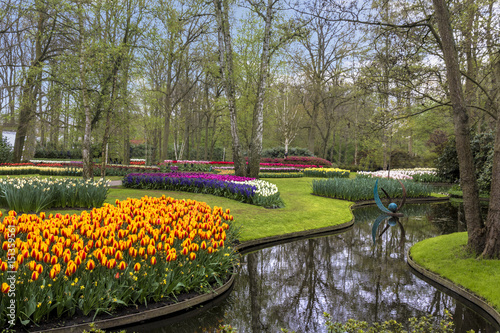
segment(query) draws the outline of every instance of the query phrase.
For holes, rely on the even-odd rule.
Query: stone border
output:
[[[412,248],[408,248],[406,256],[408,266],[422,276],[438,286],[444,288],[445,290],[457,295],[468,303],[472,304],[482,311],[485,314],[496,322],[496,329],[500,329],[500,313],[498,312],[490,305],[478,296],[465,288],[446,279],[437,274],[426,269],[415,262],[412,258],[410,252]]]
[[[319,237],[338,233],[343,232],[350,228],[354,225],[354,218],[349,222],[348,222],[337,225],[315,229],[311,229],[280,235],[267,237],[248,241],[239,244],[234,248],[241,253],[246,253],[251,252],[265,248],[298,240],[315,236]]]
[[[140,312],[97,321],[79,324],[71,326],[67,326],[49,329],[45,329],[40,331],[31,331],[29,332],[38,333],[46,332],[53,333],[80,333],[85,329],[90,329],[90,324],[93,323],[96,329],[106,329],[120,327],[140,322],[140,321],[152,319],[174,313],[191,307],[196,306],[216,298],[221,295],[232,287],[235,279],[234,273],[229,280],[222,286],[209,293],[199,295],[187,300],[177,303],[166,305],[158,308],[146,310]]]

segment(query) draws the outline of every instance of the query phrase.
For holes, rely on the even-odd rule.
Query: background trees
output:
[[[424,20],[434,9],[403,2],[377,2],[372,6],[373,20],[384,21],[387,25],[359,25],[353,19],[356,10],[360,22],[367,12],[353,8],[339,8],[327,2],[312,0],[292,9],[284,2],[245,1],[233,2],[110,0],[92,3],[75,0],[2,0],[0,43],[2,49],[0,65],[0,104],[2,129],[7,136],[16,133],[14,157],[17,161],[29,159],[36,153],[38,157],[78,157],[85,151],[86,159],[128,162],[132,154],[154,163],[167,159],[223,158],[242,162],[245,156],[255,162],[262,149],[280,146],[300,146],[339,165],[367,168],[425,165],[430,166],[437,155],[433,136],[438,129],[447,139],[452,133],[450,104],[445,87],[445,77],[436,40],[420,25],[402,31],[391,28],[416,17]],[[451,9],[465,15],[453,16],[452,28],[460,37],[457,41],[460,68],[466,78],[467,101],[470,105],[471,127],[477,130],[492,129],[498,103],[498,87],[494,72],[497,56],[495,27],[498,19],[493,3],[485,1],[465,12],[464,5],[451,3]],[[232,57],[224,43],[224,66],[233,61],[233,103],[225,87],[225,71],[221,71],[216,4],[227,5],[227,32],[231,36]],[[232,147],[239,142],[237,153]]]

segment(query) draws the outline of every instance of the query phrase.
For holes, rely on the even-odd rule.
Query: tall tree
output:
[[[455,134],[460,173],[460,180],[463,193],[465,217],[467,222],[468,234],[468,247],[477,254],[483,252],[485,244],[485,234],[484,225],[481,216],[479,204],[479,196],[474,163],[470,142],[470,134],[469,118],[464,93],[462,87],[460,70],[455,42],[450,22],[449,12],[445,0],[433,0],[433,2],[440,40],[446,68],[446,72],[448,83],[449,94],[453,109]],[[493,201],[498,198],[491,197]],[[500,216],[497,223],[500,223]],[[498,199],[500,205],[500,196]]]

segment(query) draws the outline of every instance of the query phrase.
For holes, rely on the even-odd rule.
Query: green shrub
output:
[[[374,196],[373,192],[376,179],[362,178],[349,179],[341,178],[330,178],[320,180],[314,179],[312,184],[313,190],[313,194],[340,199],[353,201],[368,200],[373,200]],[[402,181],[406,189],[407,197],[411,198],[422,197],[427,197],[431,195],[431,188],[424,184],[411,181]],[[391,198],[402,198],[402,191],[400,183],[396,180],[390,179],[379,179],[379,188],[383,188]]]
[[[494,135],[491,131],[482,133],[476,134],[471,138],[471,147],[473,154],[474,162],[476,170],[476,177],[478,180],[478,185],[481,192],[489,192],[491,187],[492,165],[494,146]],[[449,140],[442,153],[436,161],[436,165],[438,176],[444,180],[450,182],[458,182],[460,175],[459,170],[455,139]]]
[[[325,324],[328,333],[384,333],[388,332],[395,333],[422,332],[445,333],[450,333],[454,332],[454,327],[451,314],[445,309],[445,319],[442,319],[438,322],[435,321],[431,315],[418,318],[413,317],[408,320],[407,327],[402,323],[392,320],[385,321],[381,323],[377,322],[370,325],[367,322],[350,319],[344,324],[337,322],[332,322],[331,317],[328,313],[323,313],[326,320]]]
[[[262,152],[261,157],[268,158],[283,158],[285,154],[285,148],[283,147],[273,147],[275,148],[265,149]],[[291,156],[314,156],[314,154],[307,149],[305,148],[293,147],[289,147],[288,150],[288,155]]]
[[[12,147],[9,143],[8,140],[0,135],[0,163],[8,163],[12,162]]]

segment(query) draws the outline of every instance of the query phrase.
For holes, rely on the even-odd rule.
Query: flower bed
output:
[[[261,158],[260,166],[281,167],[290,167],[299,168],[316,167],[331,166],[331,163],[328,161],[320,158],[314,157],[295,157],[293,156],[286,159],[280,158]],[[160,167],[170,165],[182,165],[189,166],[193,167],[198,166],[200,169],[209,165],[213,166],[214,168],[218,168],[222,166],[233,166],[235,162],[217,161],[203,161],[181,160],[165,160],[164,162],[160,163]]]
[[[160,198],[146,197],[117,202],[115,206],[106,204],[101,208],[73,216],[57,214],[47,218],[44,213],[37,215],[18,215],[12,211],[0,222],[0,271],[2,296],[0,302],[0,325],[6,327],[11,296],[16,298],[16,324],[23,325],[73,316],[77,311],[86,316],[93,316],[103,312],[113,312],[117,307],[158,301],[187,291],[208,292],[215,286],[222,285],[229,276],[237,255],[230,245],[236,233],[228,224],[232,217],[229,210],[224,211],[219,207],[212,208],[205,203],[191,200],[177,200],[164,196]],[[13,248],[17,249],[18,254],[11,256]],[[15,276],[15,282],[10,283],[10,276]]]
[[[276,185],[263,181],[252,178],[229,175],[220,175],[205,173],[187,173],[173,172],[171,173],[152,173],[130,174],[125,177],[122,182],[123,186],[131,188],[154,189],[161,189],[202,193],[206,193],[224,197],[248,203],[269,207],[280,207],[283,205]]]
[[[390,178],[404,180],[402,179],[412,180],[420,182],[441,182],[441,177],[437,176],[436,169],[430,168],[416,168],[414,169],[396,169],[388,171],[381,170],[374,172],[362,172],[364,171],[357,172],[357,177],[374,178],[387,178],[390,174]]]
[[[22,178],[12,178],[8,177],[4,179],[0,179],[0,205],[19,212],[39,212],[44,209],[58,207],[62,208],[69,207],[78,207],[82,208],[99,207],[103,204],[107,196],[109,189],[108,184],[103,181],[94,181],[78,179],[55,179],[49,178],[41,179],[36,177]]]
[[[269,173],[259,173],[259,178],[299,178],[303,177],[303,173],[301,172],[280,173],[275,172],[271,172]]]
[[[358,178],[354,179],[336,178],[328,178],[330,179],[313,180],[313,194],[340,199],[351,200],[349,201],[374,200],[374,192],[375,179],[369,178]],[[431,195],[431,188],[424,184],[411,181],[403,181],[407,194],[407,198],[427,197]],[[381,179],[379,183],[379,188],[384,188],[391,198],[395,198],[402,197],[402,191],[400,183],[393,179]]]
[[[83,168],[83,164],[79,162],[47,163],[47,160],[43,163],[26,165],[22,166],[0,166],[0,175],[32,175],[37,174],[41,175],[74,176],[82,176]],[[159,171],[159,167],[153,166],[149,166],[133,165],[129,166],[121,165],[114,165],[106,164],[106,176],[124,176],[129,173],[136,172],[155,172]],[[94,166],[93,173],[95,177],[100,177],[101,173],[101,164],[95,164]]]
[[[350,174],[350,172],[351,171],[337,168],[307,168],[303,170],[303,172],[304,176],[308,177],[327,178],[348,178]]]

